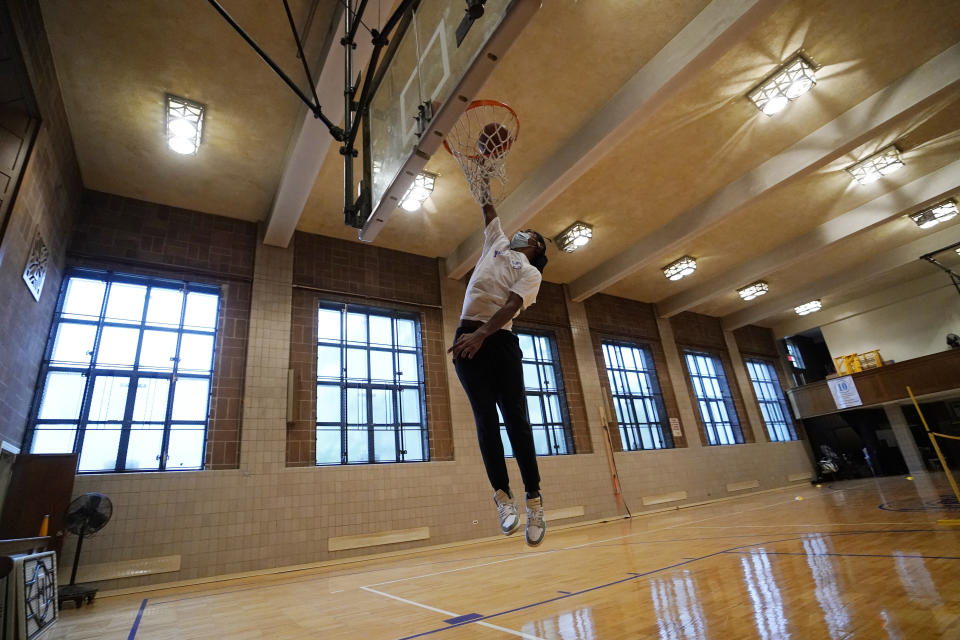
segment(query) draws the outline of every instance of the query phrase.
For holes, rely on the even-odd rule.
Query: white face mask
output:
[[[527,247],[530,239],[530,235],[524,232],[520,231],[513,236],[509,246],[510,249],[517,249]]]

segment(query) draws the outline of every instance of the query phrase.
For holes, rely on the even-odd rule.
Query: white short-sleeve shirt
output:
[[[534,303],[542,280],[540,272],[531,264],[523,253],[509,249],[509,241],[503,232],[499,218],[495,218],[484,228],[485,240],[481,256],[468,283],[461,316],[462,319],[486,322],[505,304],[511,292],[517,293],[523,301],[521,311]],[[510,330],[512,326],[512,319],[504,325],[502,329]]]

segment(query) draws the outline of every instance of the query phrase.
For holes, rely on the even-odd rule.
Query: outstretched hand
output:
[[[471,360],[477,353],[481,347],[486,337],[482,331],[478,330],[473,332],[461,334],[454,344],[446,352],[452,353],[454,360],[463,357]]]

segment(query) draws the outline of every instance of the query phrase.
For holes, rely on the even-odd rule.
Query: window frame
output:
[[[341,419],[337,423],[319,420],[320,415],[314,414],[314,466],[321,467],[354,466],[372,464],[405,464],[430,462],[430,444],[421,314],[417,312],[334,300],[321,300],[316,303],[314,317],[319,327],[319,313],[323,310],[340,312],[340,338],[335,342],[328,339],[323,342],[317,331],[314,347],[317,351],[315,359],[315,380],[312,386],[315,410],[318,402],[318,387],[337,385]],[[376,460],[375,433],[382,424],[374,424],[373,390],[394,391],[391,395],[395,450],[395,460]],[[367,460],[349,460],[349,437],[350,423],[347,409],[349,389],[366,390],[364,402],[367,434]],[[402,390],[416,388],[418,392],[418,409],[420,420],[417,426],[421,436],[422,459],[407,460],[407,448],[403,439],[408,428],[403,421]],[[321,429],[332,430],[332,426],[340,430],[340,462],[318,462]],[[371,378],[370,352],[391,352],[394,369],[392,382]],[[321,346],[332,347],[336,345],[340,352],[340,376],[320,376],[319,350]],[[391,318],[392,344],[388,346],[370,342],[370,316]],[[348,377],[347,364],[348,350],[352,348],[362,348],[366,353],[365,363],[367,375],[366,382],[359,382]],[[347,326],[349,314],[362,313],[366,318],[366,340],[362,344],[348,340]],[[412,348],[417,360],[417,378],[415,383],[401,381],[398,357],[403,353],[410,354]],[[413,321],[415,346],[411,348],[398,345],[397,320]]]
[[[78,454],[77,475],[116,473],[152,473],[182,471],[199,471],[205,469],[212,396],[214,390],[224,296],[220,285],[83,267],[71,267],[66,272],[62,281],[33,396],[29,425],[24,440],[24,450],[32,451],[40,424],[75,424],[72,453]],[[158,464],[156,468],[127,468],[127,457],[133,425],[159,424],[159,420],[136,421],[133,416],[140,380],[160,379],[169,381],[167,391]],[[78,417],[74,420],[39,417],[50,372],[79,373],[85,378]],[[116,424],[120,429],[115,466],[111,469],[80,470],[83,448],[89,425]],[[59,331],[64,324],[96,327],[87,367],[51,364]],[[63,318],[69,284],[74,278],[103,281],[104,287],[99,314],[95,319]],[[120,367],[97,367],[97,360],[105,328],[137,329],[138,333],[135,355],[132,364]],[[128,379],[123,417],[118,420],[91,420],[90,411],[98,379],[107,377]],[[167,468],[171,433],[175,427],[195,425],[203,430],[198,467]],[[173,420],[174,396],[178,379],[198,379],[208,381],[203,420]],[[127,284],[146,287],[140,321],[119,321],[105,318],[113,284]],[[177,334],[172,367],[169,371],[140,370],[144,334],[148,331]],[[151,288],[178,289],[182,292],[179,324],[175,327],[147,323]],[[208,372],[179,371],[183,335],[202,335],[212,337],[210,368]],[[217,296],[214,327],[210,331],[184,327],[188,293],[197,293]]]
[[[539,337],[546,340],[550,349],[550,359],[530,360],[521,355],[521,365],[531,365],[537,367],[539,387],[533,391],[524,379],[525,408],[529,407],[530,397],[534,396],[539,399],[541,414],[544,418],[544,422],[535,424],[531,422],[531,429],[534,435],[539,424],[544,434],[544,438],[547,444],[548,453],[535,453],[539,457],[550,457],[576,454],[576,450],[559,353],[555,333],[551,330],[527,326],[518,326],[514,323],[513,330],[519,341],[522,334],[535,338]],[[556,383],[556,390],[544,389],[540,377],[540,367],[546,365],[552,366]],[[548,403],[544,398],[548,395],[556,395],[560,417],[560,421],[547,422]],[[498,405],[497,409],[501,437],[506,457],[513,457],[512,447],[506,432],[504,421]],[[551,435],[557,424],[563,434],[565,451],[560,452]],[[527,408],[527,417],[530,422],[529,410]]]
[[[620,433],[621,449],[625,451],[652,451],[676,448],[669,422],[661,388],[656,370],[652,348],[647,343],[615,338],[602,338],[600,342],[600,350],[607,376],[610,396],[613,403]],[[627,393],[617,395],[610,379],[617,370],[623,376],[632,373],[647,376],[651,395]],[[612,369],[607,359],[607,346],[618,350],[623,348],[636,349],[643,357],[645,369],[628,369],[624,366]],[[634,403],[638,399],[646,403],[650,401],[659,418],[658,422],[646,422],[647,427],[642,427]],[[659,429],[661,446],[644,447],[641,429],[649,429],[651,441],[656,442],[654,426]],[[620,418],[618,398],[622,400],[626,408],[632,413],[634,420],[625,424]],[[633,429],[633,443],[626,437],[628,429]]]
[[[744,363],[767,433],[769,442],[786,442],[799,440],[790,410],[784,394],[774,361],[756,356],[744,357]],[[776,407],[783,417],[782,426],[770,424],[765,407]],[[764,380],[759,380],[754,377],[752,365],[760,365],[765,368],[770,377]],[[774,398],[762,397],[758,384],[772,385],[774,392]],[[783,438],[775,430],[780,428],[784,430],[787,437]]]
[[[744,444],[745,440],[729,382],[722,358],[716,354],[705,350],[691,347],[683,347],[684,362],[688,375],[688,380],[700,419],[703,432],[706,436],[708,446],[730,446]],[[706,376],[701,373],[698,365],[696,374],[690,364],[690,356],[707,358],[711,361],[717,374],[713,376]],[[715,379],[720,397],[703,397],[697,392],[698,386],[703,389],[703,379]],[[727,421],[711,419],[704,409],[705,402],[709,408],[722,407],[727,416]],[[724,422],[729,423],[730,438],[725,433],[723,439],[733,439],[733,442],[723,442],[719,436],[718,424],[723,425]]]

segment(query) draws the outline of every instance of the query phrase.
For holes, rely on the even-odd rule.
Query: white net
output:
[[[498,101],[480,100],[472,103],[447,135],[444,145],[457,160],[467,180],[474,199],[481,205],[499,203],[504,198],[507,179],[505,167],[506,157],[516,141],[519,129],[519,121],[513,110]]]

